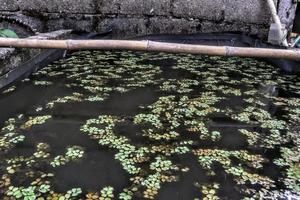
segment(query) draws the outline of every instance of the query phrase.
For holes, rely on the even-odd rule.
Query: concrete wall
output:
[[[236,31],[242,31],[251,34],[255,34],[265,38],[269,29],[270,16],[267,8],[266,1],[262,0],[0,0],[0,27],[7,25],[7,21],[13,22],[21,26],[23,34],[34,32],[50,31],[60,29],[71,29],[103,32],[112,27],[115,37],[126,37],[156,33],[186,33],[209,32]]]

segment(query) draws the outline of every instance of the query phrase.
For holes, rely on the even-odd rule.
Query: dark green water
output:
[[[228,58],[186,55],[156,54],[135,52],[83,51],[72,54],[68,59],[58,61],[2,92],[0,97],[0,199],[105,199],[203,199],[207,200],[228,199],[300,199],[300,78],[293,75],[286,75],[271,65],[252,59]]]

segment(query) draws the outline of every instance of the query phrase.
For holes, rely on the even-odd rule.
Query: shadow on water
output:
[[[119,135],[127,137],[135,144],[145,144],[146,139],[145,138],[143,135],[143,129],[144,127],[137,125],[136,126],[133,122],[133,119],[129,120],[127,120],[123,122],[117,124],[114,128],[114,132]]]
[[[1,110],[0,119],[0,125],[2,125],[8,118],[13,117],[17,114],[25,114],[28,112],[32,112],[36,106],[44,105],[48,100],[56,96],[62,96],[72,92],[71,90],[62,85],[58,83],[52,86],[42,87],[35,86],[31,84],[24,83],[22,84],[18,84],[17,90],[12,93],[4,94],[0,94],[0,112]],[[8,105],[7,102],[11,102]]]
[[[74,117],[78,116],[84,118],[96,117],[100,115],[130,116],[133,115],[138,114],[140,110],[139,106],[152,104],[158,99],[158,95],[153,88],[149,87],[147,88],[139,88],[128,92],[123,94],[117,93],[112,94],[108,99],[103,102],[71,102],[67,104],[59,104],[50,112],[54,115],[65,116],[70,116]]]
[[[104,147],[101,147],[96,141],[92,140],[86,135],[80,132],[80,127],[83,123],[82,121],[59,118],[49,120],[46,124],[36,126],[25,133],[26,139],[23,143],[15,148],[7,154],[8,157],[23,156],[27,157],[32,155],[38,143],[45,143],[49,144],[51,148],[50,151],[52,158],[65,153],[67,147],[74,146],[79,146],[84,149],[85,153],[83,158],[53,169],[48,166],[41,166],[35,170],[39,170],[48,171],[54,173],[55,177],[54,181],[52,183],[56,191],[60,192],[64,192],[75,187],[79,187],[86,192],[90,191],[95,192],[108,185],[114,185],[116,190],[120,192],[122,188],[127,186],[128,182],[128,174],[123,169],[119,162],[114,159],[114,152]],[[23,185],[29,181],[19,177],[13,180],[15,185]]]
[[[198,167],[199,164],[195,156],[191,154],[186,154],[179,157],[174,158],[171,160],[176,160],[176,163],[180,163],[182,166],[190,168],[188,172],[181,172],[180,177],[180,181],[172,183],[167,183],[163,186],[158,195],[157,199],[161,200],[168,199],[181,200],[188,199],[203,198],[200,185],[211,185],[215,183],[219,183],[221,188],[217,195],[225,199],[240,199],[242,196],[239,191],[238,188],[234,188],[235,183],[232,176],[228,176],[220,165],[216,164],[212,166],[213,171],[217,172],[215,176],[207,176],[208,171]]]
[[[80,128],[85,121],[79,121],[75,119],[75,120],[69,118],[65,119],[56,117],[56,118],[50,120],[44,124],[36,126],[30,129],[30,131],[26,132],[26,139],[24,143],[30,145],[35,146],[39,143],[46,143],[50,145],[51,149],[51,154],[58,155],[64,153],[66,148],[70,146],[74,146],[75,145],[84,147],[86,150],[90,150],[97,149],[99,145],[95,141],[91,140],[88,136],[80,132]]]
[[[116,192],[119,192],[128,185],[129,175],[122,169],[121,164],[114,160],[114,155],[111,151],[103,149],[95,149],[97,150],[86,151],[84,158],[79,161],[72,163],[72,165],[67,165],[57,168],[54,173],[56,177],[53,183],[56,191],[63,192],[71,189],[75,187],[80,187],[86,192],[96,192],[109,185],[114,186]]]
[[[204,170],[198,167],[198,162],[196,158],[196,157],[191,154],[186,154],[181,156],[177,156],[172,159],[174,162],[179,163],[183,166],[189,168],[189,172],[181,172],[180,175],[180,181],[178,182],[171,183],[167,183],[163,186],[158,195],[157,199],[161,200],[168,199],[180,200],[189,199],[199,198],[201,191],[199,187],[198,189],[195,185],[196,182],[200,184],[209,183],[211,183],[209,179],[206,175],[206,170]]]

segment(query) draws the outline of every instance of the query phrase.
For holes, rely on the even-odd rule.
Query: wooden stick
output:
[[[259,48],[241,47],[219,46],[196,45],[186,44],[171,43],[157,42],[147,40],[143,41],[125,40],[49,40],[27,39],[0,38],[0,47],[30,48],[51,49],[49,48],[73,50],[86,49],[111,50],[123,50],[144,51],[159,52],[182,53],[186,53],[206,55],[219,56],[228,56],[249,57],[272,58],[280,58],[300,61],[300,50],[296,49],[277,49]]]

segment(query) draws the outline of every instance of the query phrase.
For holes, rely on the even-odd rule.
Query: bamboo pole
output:
[[[282,24],[278,15],[277,14],[277,10],[275,6],[274,0],[267,0],[269,8],[271,12],[271,13],[274,23],[276,23],[279,28],[280,34],[280,35],[284,35],[283,28]],[[286,38],[282,38],[282,45],[287,47],[288,45]],[[284,37],[286,37],[285,35]]]
[[[4,38],[0,38],[0,47],[30,48],[51,49],[49,48],[58,49],[76,50],[85,49],[112,50],[124,50],[145,51],[158,52],[181,53],[186,53],[207,55],[218,56],[236,56],[240,57],[275,58],[280,58],[300,61],[300,50],[296,49],[277,49],[259,48],[241,47],[219,46],[196,45],[188,44],[168,43],[162,42],[158,42],[146,40],[142,41],[128,40],[49,40],[27,39]]]

